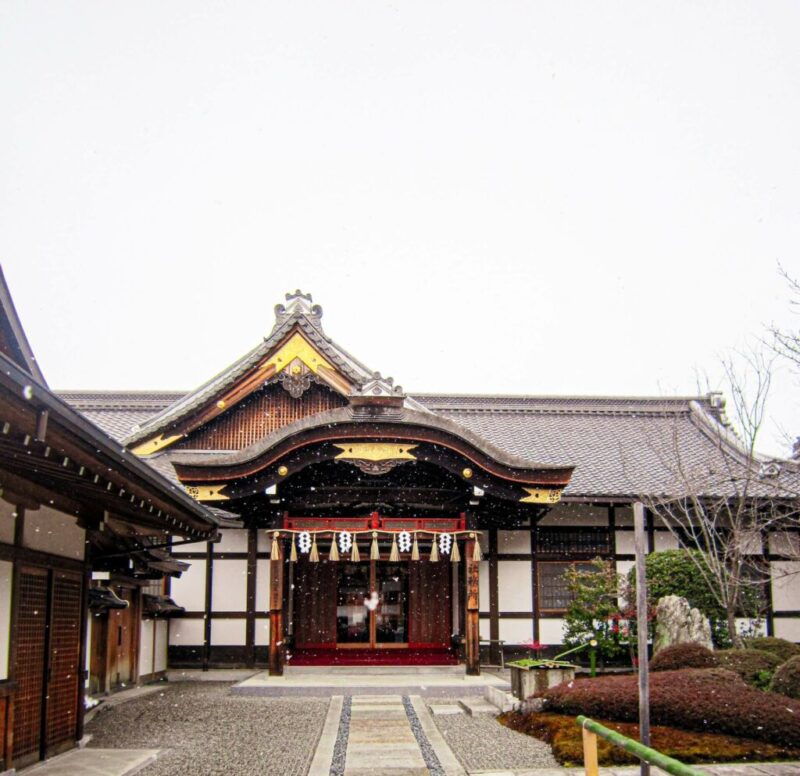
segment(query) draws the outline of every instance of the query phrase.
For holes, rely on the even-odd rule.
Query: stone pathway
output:
[[[465,772],[437,730],[420,696],[392,695],[359,695],[333,699],[317,750],[308,776],[373,776],[378,773],[394,776],[421,776],[428,773],[437,776],[462,776]]]

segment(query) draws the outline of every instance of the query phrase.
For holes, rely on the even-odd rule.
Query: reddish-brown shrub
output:
[[[753,762],[786,759],[796,759],[800,757],[800,747],[788,747],[716,733],[679,730],[669,726],[653,725],[651,729],[651,746],[662,753],[686,763],[700,763],[742,760]],[[574,717],[543,712],[539,713],[508,712],[499,717],[499,721],[510,728],[535,737],[550,744],[555,758],[562,765],[571,766],[580,765],[583,761],[582,732]],[[598,753],[600,766],[621,765],[639,763],[638,758],[598,737]],[[639,739],[638,723],[596,720],[605,726],[633,739]]]
[[[749,649],[756,649],[770,652],[776,655],[784,662],[795,656],[800,655],[800,646],[787,640],[775,637],[755,637],[753,638],[745,639],[745,647]]]
[[[688,730],[709,731],[762,740],[784,746],[800,746],[800,702],[750,687],[734,672],[718,669],[689,669],[654,673],[650,678],[650,709],[652,722]],[[638,679],[634,674],[583,679],[551,688],[542,694],[546,711],[622,721],[638,720]]]
[[[773,674],[781,662],[780,658],[772,653],[754,649],[732,649],[715,651],[715,655],[721,667],[734,671],[747,683],[762,689],[767,689]]]
[[[650,670],[655,671],[675,670],[685,668],[712,668],[718,665],[717,659],[712,651],[696,642],[686,642],[672,645],[661,650],[650,660]]]
[[[795,656],[779,666],[774,675],[770,687],[771,691],[796,699],[800,699],[800,656]]]

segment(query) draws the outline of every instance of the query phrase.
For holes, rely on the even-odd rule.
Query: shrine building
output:
[[[438,664],[463,661],[469,673],[532,642],[551,647],[561,643],[564,610],[570,600],[563,572],[599,557],[611,559],[622,574],[634,564],[633,505],[649,495],[673,492],[674,475],[652,441],[665,435],[677,441],[682,457],[716,466],[722,445],[736,445],[719,395],[647,398],[459,395],[408,392],[365,365],[325,334],[321,308],[299,290],[276,307],[272,331],[253,349],[192,392],[68,391],[60,396],[141,459],[215,512],[220,527],[218,540],[173,543],[172,559],[189,565],[179,578],[167,578],[158,592],[184,610],[169,620],[168,661],[170,667],[266,666],[279,674],[285,665]],[[797,575],[768,586],[766,631],[800,642]],[[797,561],[781,553],[779,537],[755,537],[752,555],[783,570]],[[648,551],[678,547],[677,536],[647,513]],[[765,477],[765,494],[776,479],[798,481],[797,463],[786,460]]]

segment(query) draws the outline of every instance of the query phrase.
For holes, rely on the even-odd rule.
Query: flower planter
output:
[[[512,694],[518,699],[523,701],[536,693],[541,692],[551,687],[574,679],[576,666],[570,664],[542,661],[516,661],[508,664],[511,672],[511,680]]]

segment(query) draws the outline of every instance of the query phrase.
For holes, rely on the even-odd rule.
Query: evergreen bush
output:
[[[770,686],[771,691],[796,699],[800,699],[800,656],[794,656],[778,667],[772,679]]]
[[[745,682],[761,689],[767,689],[776,669],[781,663],[781,659],[772,653],[756,649],[728,649],[714,652],[720,666],[736,672]]]
[[[779,657],[782,663],[795,656],[800,655],[800,646],[790,641],[784,639],[773,637],[757,637],[745,639],[745,647],[751,649],[756,649],[769,652]]]
[[[652,671],[660,671],[675,670],[685,668],[712,668],[718,665],[717,658],[712,651],[696,642],[674,644],[659,651],[652,659],[649,664]]]

